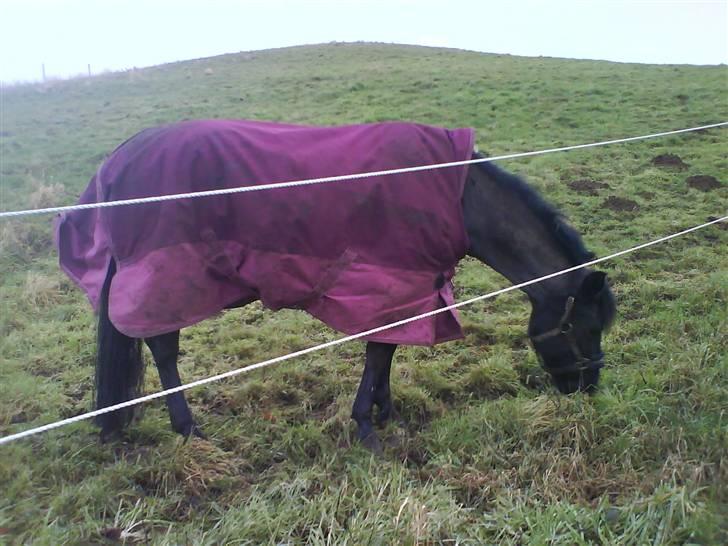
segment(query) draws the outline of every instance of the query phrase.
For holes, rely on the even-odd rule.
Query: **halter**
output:
[[[573,333],[573,325],[570,318],[575,302],[575,298],[571,295],[567,299],[564,313],[559,322],[557,327],[536,336],[531,336],[531,340],[534,345],[549,339],[560,336],[564,336],[575,358],[575,362],[568,366],[562,367],[552,367],[547,365],[539,353],[537,352],[541,366],[551,374],[555,376],[578,372],[579,373],[590,370],[596,371],[604,367],[604,361],[603,356],[599,358],[593,358],[585,357],[579,348]]]

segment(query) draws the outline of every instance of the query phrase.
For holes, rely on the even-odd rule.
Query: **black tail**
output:
[[[102,292],[99,307],[99,314],[97,338],[97,351],[95,381],[96,387],[96,408],[102,408],[132,399],[138,395],[143,381],[144,371],[144,363],[141,350],[141,340],[132,338],[123,334],[111,323],[108,312],[109,290],[112,278],[117,270],[112,259]],[[102,429],[102,435],[119,430],[129,424],[134,414],[134,408],[130,407],[101,415],[96,418],[96,422]]]

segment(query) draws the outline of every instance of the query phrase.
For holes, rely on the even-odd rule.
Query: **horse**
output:
[[[468,254],[516,284],[585,263],[594,257],[565,217],[529,184],[490,161],[433,171],[289,189],[270,189],[246,195],[208,197],[67,213],[58,219],[56,237],[62,268],[84,289],[98,313],[95,405],[100,409],[136,397],[143,379],[142,341],[150,348],[164,390],[182,385],[177,365],[181,328],[200,321],[219,311],[261,300],[266,307],[303,309],[344,333],[353,333],[451,303],[454,265]],[[211,120],[176,124],[144,131],[125,142],[102,164],[80,201],[84,203],[168,192],[232,187],[253,179],[265,182],[290,176],[327,176],[362,170],[484,158],[474,147],[472,129],[450,130],[415,124],[393,123],[317,128],[255,122]],[[615,299],[604,272],[582,268],[522,288],[532,305],[527,334],[540,361],[560,393],[595,392],[605,360],[600,341],[616,315]],[[360,442],[376,452],[382,449],[374,427],[386,424],[394,415],[389,376],[398,344],[429,345],[462,337],[456,314],[443,314],[426,322],[366,338],[364,369],[351,412]],[[205,437],[181,391],[166,397],[172,429],[181,435]],[[96,417],[103,439],[119,432],[130,423],[133,413],[129,407]],[[354,168],[345,164],[355,145],[367,150]],[[327,165],[311,171],[309,164]]]

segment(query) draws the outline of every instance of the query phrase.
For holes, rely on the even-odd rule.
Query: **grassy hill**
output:
[[[363,344],[355,343],[189,392],[192,407],[211,439],[184,442],[171,431],[163,402],[149,404],[124,441],[101,446],[91,424],[76,425],[0,448],[0,542],[49,544],[127,541],[162,544],[434,543],[547,544],[719,544],[727,540],[728,474],[728,263],[726,223],[606,264],[618,298],[620,316],[605,345],[609,364],[598,395],[560,397],[549,384],[524,336],[529,308],[524,295],[512,293],[462,310],[467,339],[430,348],[402,348],[395,357],[392,377],[395,402],[408,427],[387,429],[391,445],[378,460],[357,445],[348,415],[363,366]],[[508,56],[408,46],[360,44],[332,44],[228,55],[85,79],[3,88],[0,108],[0,208],[4,210],[73,203],[107,152],[143,127],[189,118],[251,118],[315,124],[341,124],[397,119],[476,128],[479,149],[496,154],[601,140],[728,120],[727,67],[657,66]],[[503,162],[503,166],[526,177],[569,216],[592,250],[603,255],[725,214],[728,207],[726,132],[720,129],[644,142]],[[91,405],[95,325],[86,300],[56,268],[49,217],[0,221],[0,427],[3,435],[86,411]],[[332,339],[338,336],[301,312],[285,311],[273,314],[254,304],[183,330],[180,369],[186,382]],[[456,279],[458,300],[508,285],[505,280],[473,260],[463,260]],[[149,369],[146,391],[160,389],[155,370]]]

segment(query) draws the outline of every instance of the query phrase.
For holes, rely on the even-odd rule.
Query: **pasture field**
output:
[[[170,544],[719,544],[728,542],[728,225],[724,223],[604,264],[618,298],[619,316],[605,343],[608,363],[597,395],[559,396],[539,367],[525,335],[529,306],[523,293],[511,293],[462,310],[467,339],[430,348],[399,348],[392,376],[395,405],[407,426],[385,429],[388,446],[380,459],[356,444],[349,413],[363,366],[363,343],[352,343],[188,392],[188,398],[209,439],[185,442],[171,431],[164,402],[149,403],[124,439],[101,445],[95,428],[86,422],[0,447],[0,543],[68,544],[139,543]],[[222,56],[82,79],[3,88],[0,109],[0,209],[5,210],[73,203],[107,152],[143,127],[189,118],[230,117],[317,124],[342,124],[395,119],[476,128],[479,148],[491,155],[616,138],[728,120],[728,67],[659,66],[492,55],[453,50],[374,44],[330,44]],[[599,256],[725,215],[728,202],[728,132],[715,129],[681,136],[501,162],[502,166],[525,177],[563,210]],[[0,220],[0,432],[4,435],[89,410],[92,399],[95,321],[84,297],[58,269],[51,236],[51,217]],[[190,381],[333,339],[339,335],[298,311],[269,312],[257,304],[225,313],[182,332],[182,380]],[[509,285],[507,281],[473,260],[465,259],[455,279],[459,300]],[[152,364],[147,370],[146,392],[161,388]]]

